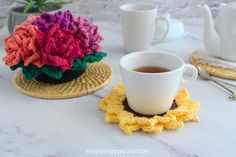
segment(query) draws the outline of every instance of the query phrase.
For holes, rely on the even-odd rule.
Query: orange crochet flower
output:
[[[31,63],[35,65],[39,68],[43,66],[38,44],[37,45],[36,33],[38,29],[37,26],[25,23],[26,24],[16,26],[14,32],[14,33],[4,40],[6,47],[6,49],[5,47],[7,53],[3,60],[6,64],[6,65],[11,66],[17,65],[20,61],[24,61],[24,66],[28,66]]]

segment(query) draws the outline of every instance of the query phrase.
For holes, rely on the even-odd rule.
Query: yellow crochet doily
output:
[[[124,109],[123,102],[125,99],[125,89],[122,83],[121,83],[113,87],[111,92],[106,96],[102,100],[98,108],[106,112],[105,117],[105,121],[108,123],[119,123],[120,128],[127,134],[131,134],[135,131],[142,130],[145,132],[154,133],[158,133],[165,129],[175,129],[183,127],[185,121],[191,121],[198,122],[199,118],[195,113],[198,109],[200,102],[191,100],[187,89],[183,89],[178,92],[175,98],[175,101],[178,107],[175,109],[167,111],[164,116],[153,116],[152,118],[140,117],[134,116],[134,114],[125,110]]]

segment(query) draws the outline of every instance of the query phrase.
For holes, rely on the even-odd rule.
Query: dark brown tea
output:
[[[163,67],[157,66],[140,66],[142,67],[138,67],[132,70],[139,72],[148,73],[161,73],[171,71],[168,69]]]

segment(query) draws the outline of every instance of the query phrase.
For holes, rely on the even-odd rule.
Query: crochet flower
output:
[[[94,52],[100,52],[102,49],[103,48],[99,45],[103,38],[98,32],[98,27],[94,25],[89,21],[86,19],[82,17],[79,17],[78,19],[77,34],[78,38],[82,41],[80,46],[83,50],[85,54],[90,54]]]
[[[11,35],[5,39],[5,48],[7,53],[3,60],[13,71],[18,68],[22,68],[22,72],[26,80],[29,80],[33,78],[37,78],[44,75],[53,79],[62,79],[67,70],[75,72],[80,71],[85,71],[88,63],[100,61],[106,55],[101,49],[100,43],[103,38],[98,32],[98,28],[86,19],[79,17],[77,22],[69,11],[62,12],[60,11],[53,14],[45,13],[39,16],[29,16],[26,21],[16,26],[12,35]]]
[[[54,24],[49,31],[50,32],[44,32],[40,30],[38,30],[37,37],[42,56],[42,60],[44,64],[54,66],[52,67],[57,67],[63,70],[64,71],[70,69],[73,63],[74,58],[75,59],[84,57],[84,55],[80,49],[79,46],[81,41],[75,38],[74,37],[75,32],[74,30],[64,29],[59,29],[59,25],[58,24]]]
[[[29,15],[27,19],[27,20],[22,23],[24,25],[32,25],[32,23],[33,23],[39,19],[39,16],[37,16]]]
[[[36,26],[28,24],[23,24],[15,27],[14,33],[4,40],[5,45],[6,47],[5,49],[7,53],[3,60],[6,64],[6,65],[11,66],[17,65],[20,61],[24,61],[24,66],[28,66],[31,63],[35,65],[39,68],[43,66],[43,64],[41,58],[40,51],[37,42],[36,37],[36,33],[38,29]]]
[[[75,21],[70,11],[65,11],[64,13],[60,11],[53,14],[45,13],[40,16],[37,21],[34,21],[33,24],[37,26],[41,31],[45,32],[49,31],[54,24],[58,24],[60,28],[63,28],[76,30]]]
[[[136,131],[141,130],[145,132],[152,133],[159,133],[165,129],[177,129],[183,127],[185,122],[189,121],[198,122],[199,118],[196,113],[200,104],[199,102],[191,99],[189,93],[187,89],[183,89],[178,92],[175,98],[175,103],[176,101],[177,108],[167,111],[164,115],[160,116],[156,115],[149,118],[133,114],[133,112],[127,111],[123,103],[126,98],[125,94],[125,89],[124,84],[120,83],[113,87],[111,92],[103,98],[98,108],[106,112],[105,121],[109,123],[118,123],[120,128],[127,134],[131,134]]]

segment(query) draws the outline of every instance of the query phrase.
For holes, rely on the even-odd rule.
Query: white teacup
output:
[[[124,47],[125,51],[130,52],[138,51],[142,50],[146,50],[150,48],[152,44],[156,44],[163,40],[167,34],[169,29],[169,20],[164,16],[157,16],[157,7],[152,5],[146,4],[125,4],[120,7],[121,13],[121,22],[122,26],[123,38]],[[155,31],[156,27],[156,24],[160,21],[164,21],[166,25],[166,28],[161,36],[158,36],[158,40],[154,38]]]
[[[185,64],[181,58],[171,54],[166,53],[162,53],[150,51],[142,51],[140,52],[132,53],[125,56],[120,60],[120,66],[123,79],[126,90],[126,94],[130,108],[136,112],[148,115],[160,114],[165,112],[170,109],[171,106],[180,84],[181,80],[186,81],[192,81],[196,79],[198,74],[197,69],[193,65],[189,64]],[[146,66],[154,66],[163,67],[169,69],[169,72],[155,73],[147,73],[134,71],[134,69],[139,67],[143,67]],[[186,77],[188,76],[183,77],[184,72],[191,69],[191,77]]]

